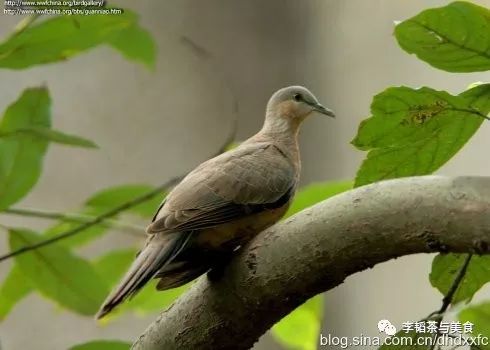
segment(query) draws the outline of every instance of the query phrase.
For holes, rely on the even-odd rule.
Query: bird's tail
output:
[[[135,294],[151,279],[157,274],[160,269],[172,261],[176,255],[180,253],[190,239],[191,231],[184,233],[177,233],[169,234],[165,236],[157,235],[152,236],[147,244],[139,254],[119,284],[110,294],[102,305],[95,319],[100,319],[106,315],[122,302]]]

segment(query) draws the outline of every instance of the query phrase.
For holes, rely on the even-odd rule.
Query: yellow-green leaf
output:
[[[487,301],[479,304],[470,306],[460,311],[458,317],[463,324],[468,323],[468,328],[471,328],[472,330],[468,335],[475,341],[477,341],[479,335],[481,335],[479,339],[485,339],[483,342],[480,340],[480,344],[474,344],[479,346],[478,350],[479,349],[484,350],[490,350],[490,302]],[[487,344],[482,344],[485,342]]]
[[[121,185],[108,188],[95,193],[85,202],[84,206],[80,211],[81,214],[94,217],[98,216],[137,197],[154,190],[153,186],[141,184],[130,184],[126,185]],[[71,247],[88,243],[92,240],[98,238],[108,231],[108,226],[103,224],[97,224],[74,236],[59,243],[63,245]],[[130,208],[127,212],[135,214],[145,218],[151,218],[156,211],[165,194],[163,193],[147,201]],[[46,236],[51,237],[73,229],[82,224],[75,222],[59,222],[44,232]],[[114,219],[118,219],[117,215]]]
[[[274,338],[288,349],[295,350],[316,350],[318,346],[320,328],[323,316],[323,296],[319,295],[304,303],[272,327],[272,334]]]
[[[44,296],[54,301],[68,309],[83,315],[93,316],[108,293],[108,289],[104,280],[100,278],[90,263],[72,253],[61,245],[55,243],[15,257],[16,264],[22,272],[23,278],[27,278],[32,285]],[[22,229],[12,229],[9,233],[10,249],[15,250],[39,242],[43,237],[33,232]]]
[[[69,350],[129,350],[131,346],[130,343],[114,340],[111,341],[107,340],[96,340],[71,347]]]
[[[0,138],[0,211],[8,207],[25,196],[37,182],[41,172],[43,159],[48,146],[48,141],[26,134],[11,138]],[[26,89],[19,98],[19,99],[8,107],[0,124],[0,134],[6,134],[13,133],[20,129],[28,127],[42,127],[49,128],[51,124],[50,117],[50,98],[46,87]]]
[[[144,315],[149,313],[156,312],[169,305],[183,293],[184,291],[188,289],[188,285],[166,291],[157,291],[156,288],[157,279],[150,282],[130,300],[124,303],[118,310],[122,313],[130,311],[140,315]],[[98,259],[94,263],[94,267],[101,277],[103,279],[112,286],[115,286],[120,280],[131,264],[134,260],[136,255],[136,250],[132,249],[120,250],[111,252]]]
[[[353,188],[353,181],[331,181],[333,182],[317,183],[311,184],[305,187],[301,188],[295,196],[290,208],[286,214],[286,217],[290,216],[302,210],[326,199],[333,196]]]
[[[28,280],[23,276],[22,272],[17,265],[14,265],[0,287],[0,321],[4,320],[9,313],[16,304],[31,292],[33,288]]]

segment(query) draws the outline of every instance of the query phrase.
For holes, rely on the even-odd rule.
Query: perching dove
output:
[[[120,283],[107,298],[96,317],[101,318],[126,299],[134,295],[152,278],[158,278],[157,290],[164,290],[180,286],[194,279],[223,262],[223,257],[228,256],[260,232],[278,221],[286,212],[297,187],[300,170],[300,158],[297,139],[300,123],[314,111],[333,117],[333,112],[322,106],[310,91],[300,86],[291,86],[279,90],[272,96],[267,105],[264,125],[260,131],[237,147],[203,163],[185,177],[165,198],[147,229],[149,236],[145,245]]]

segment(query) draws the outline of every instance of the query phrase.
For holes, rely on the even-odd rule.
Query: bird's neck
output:
[[[285,115],[273,114],[272,112],[268,112],[265,119],[263,126],[260,132],[261,134],[270,136],[278,140],[297,143],[298,136],[299,130],[299,126],[301,121],[295,118]]]
[[[252,138],[258,141],[264,141],[273,143],[278,147],[299,167],[300,165],[300,156],[298,142],[299,126],[300,122],[285,116],[270,116],[268,115],[261,130]]]

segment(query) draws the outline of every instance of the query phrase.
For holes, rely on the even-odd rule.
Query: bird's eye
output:
[[[294,93],[293,99],[298,102],[302,100],[302,98],[301,94],[297,93],[295,95]]]

